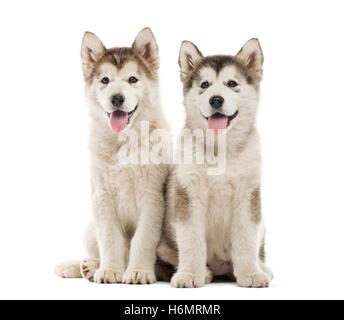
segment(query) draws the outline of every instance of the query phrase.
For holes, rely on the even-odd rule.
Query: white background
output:
[[[34,298],[155,299],[216,299],[344,298],[344,261],[343,252],[344,234],[343,163],[344,113],[343,82],[344,60],[343,32],[344,28],[342,1],[165,1],[38,1],[1,1],[0,8],[0,272],[0,298]],[[148,286],[96,285],[83,280],[64,280],[56,277],[52,269],[58,262],[86,257],[81,239],[90,216],[90,198],[87,106],[84,101],[83,82],[79,52],[83,32],[89,30],[99,35],[106,46],[122,46],[131,44],[139,30],[147,25],[152,28],[160,47],[161,61],[161,92],[164,111],[176,135],[183,124],[184,112],[177,60],[180,42],[185,39],[194,41],[205,54],[235,54],[249,38],[259,37],[266,58],[258,125],[262,137],[263,171],[263,204],[268,233],[267,241],[268,263],[276,275],[270,289],[242,289],[233,284],[213,284],[203,289],[177,290],[164,283]]]

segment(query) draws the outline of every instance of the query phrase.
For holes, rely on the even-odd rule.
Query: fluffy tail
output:
[[[63,278],[82,278],[81,272],[80,269],[81,261],[70,261],[58,265],[55,269],[55,273],[60,277]]]

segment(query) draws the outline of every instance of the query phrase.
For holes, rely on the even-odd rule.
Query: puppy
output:
[[[138,34],[132,47],[118,47],[107,50],[98,37],[88,32],[84,35],[81,52],[83,72],[86,84],[86,98],[90,108],[91,126],[90,144],[92,163],[92,193],[94,221],[87,230],[85,243],[90,259],[65,263],[57,267],[56,271],[59,276],[67,278],[83,277],[95,282],[100,283],[150,284],[156,281],[155,271],[156,251],[161,234],[164,206],[163,188],[168,172],[167,166],[154,164],[147,160],[142,160],[143,154],[139,163],[122,163],[120,159],[124,147],[134,155],[146,148],[149,152],[152,148],[150,134],[156,129],[169,129],[161,112],[157,73],[159,66],[158,46],[150,28],[145,28]],[[146,130],[142,130],[141,125],[144,121],[149,124]]]
[[[201,287],[210,282],[213,276],[227,276],[236,280],[240,287],[267,287],[272,279],[272,273],[265,264],[264,239],[264,229],[261,212],[260,183],[260,151],[258,134],[255,125],[259,93],[259,87],[262,77],[263,54],[258,39],[250,39],[236,56],[212,56],[204,57],[198,48],[190,42],[184,41],[181,46],[179,62],[181,71],[181,77],[184,87],[184,101],[186,112],[186,120],[185,129],[206,131],[208,129],[220,139],[225,134],[225,171],[217,175],[209,175],[208,169],[212,168],[213,164],[183,164],[175,166],[172,171],[167,188],[167,210],[162,239],[158,248],[158,255],[161,260],[175,267],[177,271],[172,279],[172,286],[184,288]],[[219,142],[214,146],[215,154],[219,157]],[[196,148],[190,149],[195,157]],[[203,150],[209,148],[205,143]]]

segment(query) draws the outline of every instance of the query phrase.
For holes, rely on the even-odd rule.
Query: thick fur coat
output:
[[[120,48],[106,49],[99,39],[93,33],[86,33],[83,40],[81,53],[84,77],[86,82],[86,97],[90,110],[91,124],[90,145],[92,165],[92,185],[93,221],[86,233],[85,243],[90,259],[65,263],[57,267],[56,272],[63,277],[83,277],[98,283],[109,283],[146,284],[155,282],[156,249],[160,238],[164,211],[164,202],[163,191],[168,171],[167,165],[154,165],[147,159],[134,163],[123,164],[120,160],[120,153],[124,144],[132,153],[144,157],[140,152],[144,147],[150,150],[152,146],[148,135],[155,129],[169,130],[162,113],[160,103],[157,72],[159,65],[158,47],[150,28],[141,30],[131,48]],[[137,139],[124,139],[119,135],[127,133],[136,134]],[[149,129],[145,131],[140,130],[142,121],[149,121]]]
[[[195,45],[189,42],[183,42],[180,53],[181,78],[184,86],[186,117],[185,128],[191,130],[204,130],[204,135],[208,127],[216,126],[215,122],[220,118],[226,121],[222,133],[214,127],[215,134],[226,135],[226,168],[223,174],[209,175],[210,164],[183,164],[174,167],[169,179],[167,201],[167,213],[164,225],[163,236],[158,249],[159,259],[174,266],[177,272],[172,279],[172,286],[184,288],[201,287],[210,282],[213,276],[226,275],[236,280],[239,286],[248,287],[267,287],[272,279],[272,274],[265,264],[264,239],[264,229],[261,211],[260,186],[260,152],[259,139],[255,124],[259,94],[259,86],[262,76],[263,55],[258,40],[252,38],[236,56],[218,56],[204,57]],[[192,153],[196,153],[197,147],[193,146]]]

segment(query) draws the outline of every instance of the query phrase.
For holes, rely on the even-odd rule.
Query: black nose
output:
[[[111,102],[113,106],[117,107],[121,107],[123,104],[125,100],[124,96],[120,95],[116,95],[111,97]]]
[[[211,106],[215,109],[221,108],[223,106],[224,102],[224,98],[220,96],[212,96],[214,97],[210,98],[209,102]]]

